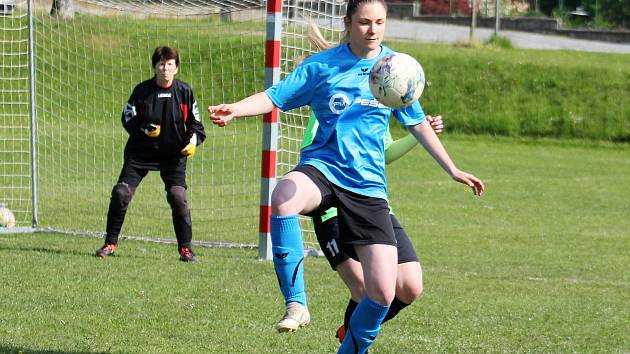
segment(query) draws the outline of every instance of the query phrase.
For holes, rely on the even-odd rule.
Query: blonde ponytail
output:
[[[326,40],[320,30],[319,26],[312,20],[307,20],[308,28],[307,37],[310,42],[318,51],[322,51],[331,48],[335,46]],[[303,62],[309,55],[303,55],[294,58],[292,71]],[[344,43],[349,41],[349,36],[346,31],[346,34],[340,43]]]
[[[312,21],[308,21],[308,38],[312,45],[316,47],[320,51],[328,49],[334,46],[328,42],[323,36],[317,24]]]

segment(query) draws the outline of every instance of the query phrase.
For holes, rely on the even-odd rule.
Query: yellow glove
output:
[[[155,138],[159,136],[161,129],[160,130],[160,125],[152,124],[147,124],[142,127],[142,131],[148,136],[152,138]]]
[[[196,149],[196,145],[192,143],[190,143],[184,147],[185,148],[181,150],[181,154],[188,157],[189,158],[193,157],[193,156],[195,153]]]
[[[181,154],[188,157],[188,158],[192,158],[195,153],[196,149],[197,138],[196,134],[192,134],[192,135],[188,144],[181,150]]]

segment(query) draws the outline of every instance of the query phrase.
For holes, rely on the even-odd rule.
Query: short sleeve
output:
[[[281,110],[286,111],[306,105],[310,104],[315,87],[317,67],[316,63],[304,63],[299,66],[282,80],[265,91],[276,107],[280,108]]]
[[[394,115],[402,124],[407,126],[416,125],[422,123],[425,119],[425,114],[418,100],[411,105],[405,108],[401,109],[396,109],[392,111]]]

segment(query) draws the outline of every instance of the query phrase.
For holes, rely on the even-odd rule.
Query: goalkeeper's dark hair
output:
[[[152,56],[152,67],[155,67],[157,63],[163,60],[169,60],[174,59],[177,67],[179,67],[180,61],[178,51],[174,48],[166,46],[156,47]]]

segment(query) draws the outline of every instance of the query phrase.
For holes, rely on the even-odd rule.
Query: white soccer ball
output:
[[[10,228],[15,226],[16,222],[14,214],[8,208],[4,207],[0,207],[0,227],[6,228]]]
[[[406,107],[418,100],[422,93],[425,85],[425,76],[422,66],[412,57],[403,53],[393,53],[384,56],[374,64],[370,73],[369,81],[370,89],[375,98],[384,105],[389,107],[398,109]]]

